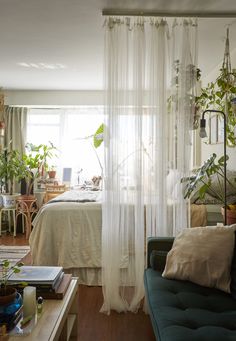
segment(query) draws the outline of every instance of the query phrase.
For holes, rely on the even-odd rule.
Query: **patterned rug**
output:
[[[29,253],[30,249],[30,247],[28,246],[10,246],[0,245],[0,266],[4,259],[8,259],[11,263],[12,266],[18,262]]]

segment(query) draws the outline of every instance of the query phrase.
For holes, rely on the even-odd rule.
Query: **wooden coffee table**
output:
[[[78,318],[78,279],[73,277],[66,292],[65,297],[61,300],[45,300],[43,306],[43,311],[35,326],[29,335],[21,336],[22,337],[16,336],[10,336],[8,341],[16,341],[31,340],[35,341],[70,340],[77,340]]]

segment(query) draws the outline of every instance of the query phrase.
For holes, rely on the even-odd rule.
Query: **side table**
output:
[[[72,278],[72,279],[64,297],[62,300],[45,300],[43,304],[43,310],[42,314],[38,320],[36,325],[30,334],[25,336],[10,336],[8,341],[18,341],[31,340],[38,341],[77,340],[78,318],[78,278]]]

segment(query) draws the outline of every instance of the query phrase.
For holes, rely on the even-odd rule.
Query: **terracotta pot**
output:
[[[14,288],[10,286],[6,286],[6,288],[0,288],[0,305],[5,305],[11,303],[15,299],[17,294],[17,290]]]
[[[233,210],[227,209],[226,213],[227,221],[227,225],[236,224],[236,210]],[[222,206],[221,211],[222,214],[224,219],[224,209]]]
[[[55,178],[56,176],[56,171],[48,171],[48,174],[49,178]]]

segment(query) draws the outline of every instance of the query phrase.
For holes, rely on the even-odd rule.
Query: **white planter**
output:
[[[21,194],[16,193],[11,195],[6,193],[7,194],[2,194],[3,202],[3,206],[6,208],[15,208],[16,204],[16,201],[17,197]]]

